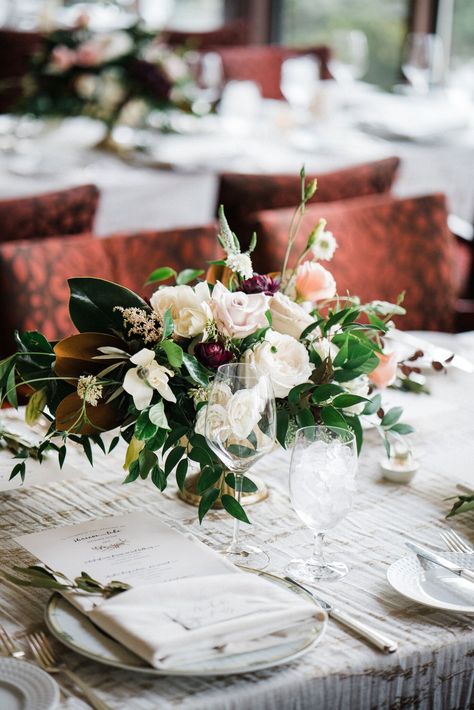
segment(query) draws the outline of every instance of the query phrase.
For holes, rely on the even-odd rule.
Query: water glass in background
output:
[[[293,110],[302,114],[307,114],[311,107],[317,92],[320,76],[320,62],[315,56],[309,55],[299,57],[289,58],[282,63],[280,85],[281,92],[288,103]]]
[[[313,532],[315,536],[314,552],[311,558],[292,560],[286,570],[286,574],[296,579],[312,584],[340,579],[348,572],[347,565],[341,562],[327,561],[324,555],[324,534],[347,516],[352,507],[356,490],[357,450],[354,434],[347,430],[335,427],[327,427],[322,425],[306,427],[297,431],[290,466],[290,495],[292,504],[298,516]]]
[[[444,74],[444,54],[442,38],[438,35],[421,33],[410,33],[407,37],[403,51],[402,71],[414,91],[419,94],[427,94],[432,87],[438,86],[443,82]]]
[[[255,128],[255,122],[259,118],[262,108],[262,97],[259,88],[256,83],[249,81],[230,81],[224,87],[218,110],[223,122],[224,127],[228,129],[230,133],[244,134],[251,133]]]
[[[331,58],[329,64],[329,68],[334,78],[341,83],[349,83],[363,78],[368,70],[369,54],[367,37],[361,30],[345,30],[341,29],[335,31],[331,36],[330,44],[331,52]]]

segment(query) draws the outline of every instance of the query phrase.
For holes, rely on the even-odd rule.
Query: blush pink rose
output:
[[[52,50],[51,57],[51,66],[55,71],[64,72],[71,68],[76,62],[77,57],[74,51],[63,45],[59,45]]]
[[[232,338],[243,338],[268,325],[268,321],[265,314],[269,307],[269,299],[264,293],[252,294],[247,294],[243,292],[231,292],[218,281],[214,287],[210,304],[218,329],[224,336]]]
[[[383,389],[386,387],[391,385],[395,381],[397,372],[397,356],[395,352],[386,354],[384,353],[375,353],[379,359],[379,363],[375,369],[368,375],[371,382],[379,389]]]
[[[298,296],[305,300],[315,302],[334,297],[336,293],[336,283],[334,278],[331,273],[318,263],[307,261],[299,266],[297,270],[296,281],[296,289]]]

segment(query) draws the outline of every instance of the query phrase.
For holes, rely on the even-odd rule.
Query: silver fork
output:
[[[440,536],[450,551],[457,552],[467,554],[474,554],[474,548],[465,540],[453,530],[449,528],[448,530],[440,532]]]
[[[5,651],[8,656],[18,659],[24,659],[26,655],[24,651],[20,649],[16,642],[12,637],[1,624],[0,626],[0,646],[4,646],[3,647]]]
[[[47,672],[51,674],[62,673],[81,690],[82,693],[94,710],[111,710],[111,708],[95,694],[93,690],[72,671],[63,664],[59,662],[47,637],[43,632],[40,631],[27,636],[27,640],[36,662]]]

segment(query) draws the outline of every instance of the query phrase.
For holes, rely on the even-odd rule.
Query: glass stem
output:
[[[324,554],[324,540],[325,534],[320,532],[315,534],[314,539],[314,546],[313,559],[316,564],[323,567],[326,565],[326,560]]]
[[[240,528],[240,519],[234,518],[233,534],[232,541],[230,547],[230,552],[240,552],[239,536]],[[243,474],[234,472],[235,486],[235,498],[240,505],[241,502],[243,482]]]

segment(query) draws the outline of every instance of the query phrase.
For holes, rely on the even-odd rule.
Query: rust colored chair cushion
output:
[[[248,26],[246,22],[242,20],[237,20],[225,24],[213,30],[200,32],[172,30],[173,29],[165,30],[161,38],[168,44],[172,46],[185,46],[197,50],[208,50],[217,47],[224,47],[238,45],[245,45],[248,40]]]
[[[242,244],[246,245],[255,226],[255,213],[265,209],[295,208],[301,199],[300,175],[278,175],[225,173],[220,176],[217,206],[224,205],[227,218],[231,227],[241,240]],[[318,177],[318,189],[314,199],[319,202],[329,202],[378,193],[389,192],[396,177],[400,161],[396,156],[381,160],[353,166],[325,174],[308,176],[308,180]]]
[[[2,329],[2,350],[4,355],[12,351],[12,333],[16,330],[40,330],[49,339],[59,339],[74,332],[74,327],[69,317],[68,308],[69,292],[67,278],[82,276],[102,278],[119,283],[146,297],[151,295],[157,286],[144,287],[144,283],[154,268],[165,265],[172,267],[178,272],[185,268],[205,268],[208,260],[218,258],[219,254],[215,225],[164,231],[147,231],[130,234],[116,234],[108,237],[91,239],[89,235],[74,236],[66,240],[60,237],[41,240],[0,243],[0,321]]]
[[[455,284],[453,266],[453,238],[447,227],[447,213],[444,195],[436,194],[417,198],[397,199],[386,196],[375,196],[312,206],[306,210],[295,254],[303,247],[310,231],[321,217],[325,217],[338,242],[338,248],[332,261],[324,265],[333,273],[340,294],[348,293],[360,296],[363,302],[378,299],[394,302],[401,291],[406,291],[404,304],[408,314],[399,319],[399,326],[404,329],[451,331],[454,324],[455,298]],[[280,270],[287,243],[287,236],[292,210],[263,211],[259,215],[260,238],[254,263],[256,268],[263,271]]]
[[[59,235],[79,234],[92,231],[99,199],[99,190],[93,185],[85,185],[55,192],[0,201],[0,242],[34,239]]]
[[[280,89],[280,77],[282,63],[288,58],[306,55],[313,55],[320,61],[321,79],[332,79],[328,64],[330,56],[330,48],[322,46],[300,49],[271,45],[252,45],[246,46],[215,48],[221,57],[223,68],[224,77],[226,81],[235,80],[249,80],[255,82],[259,87],[263,97],[271,99],[283,99]]]

